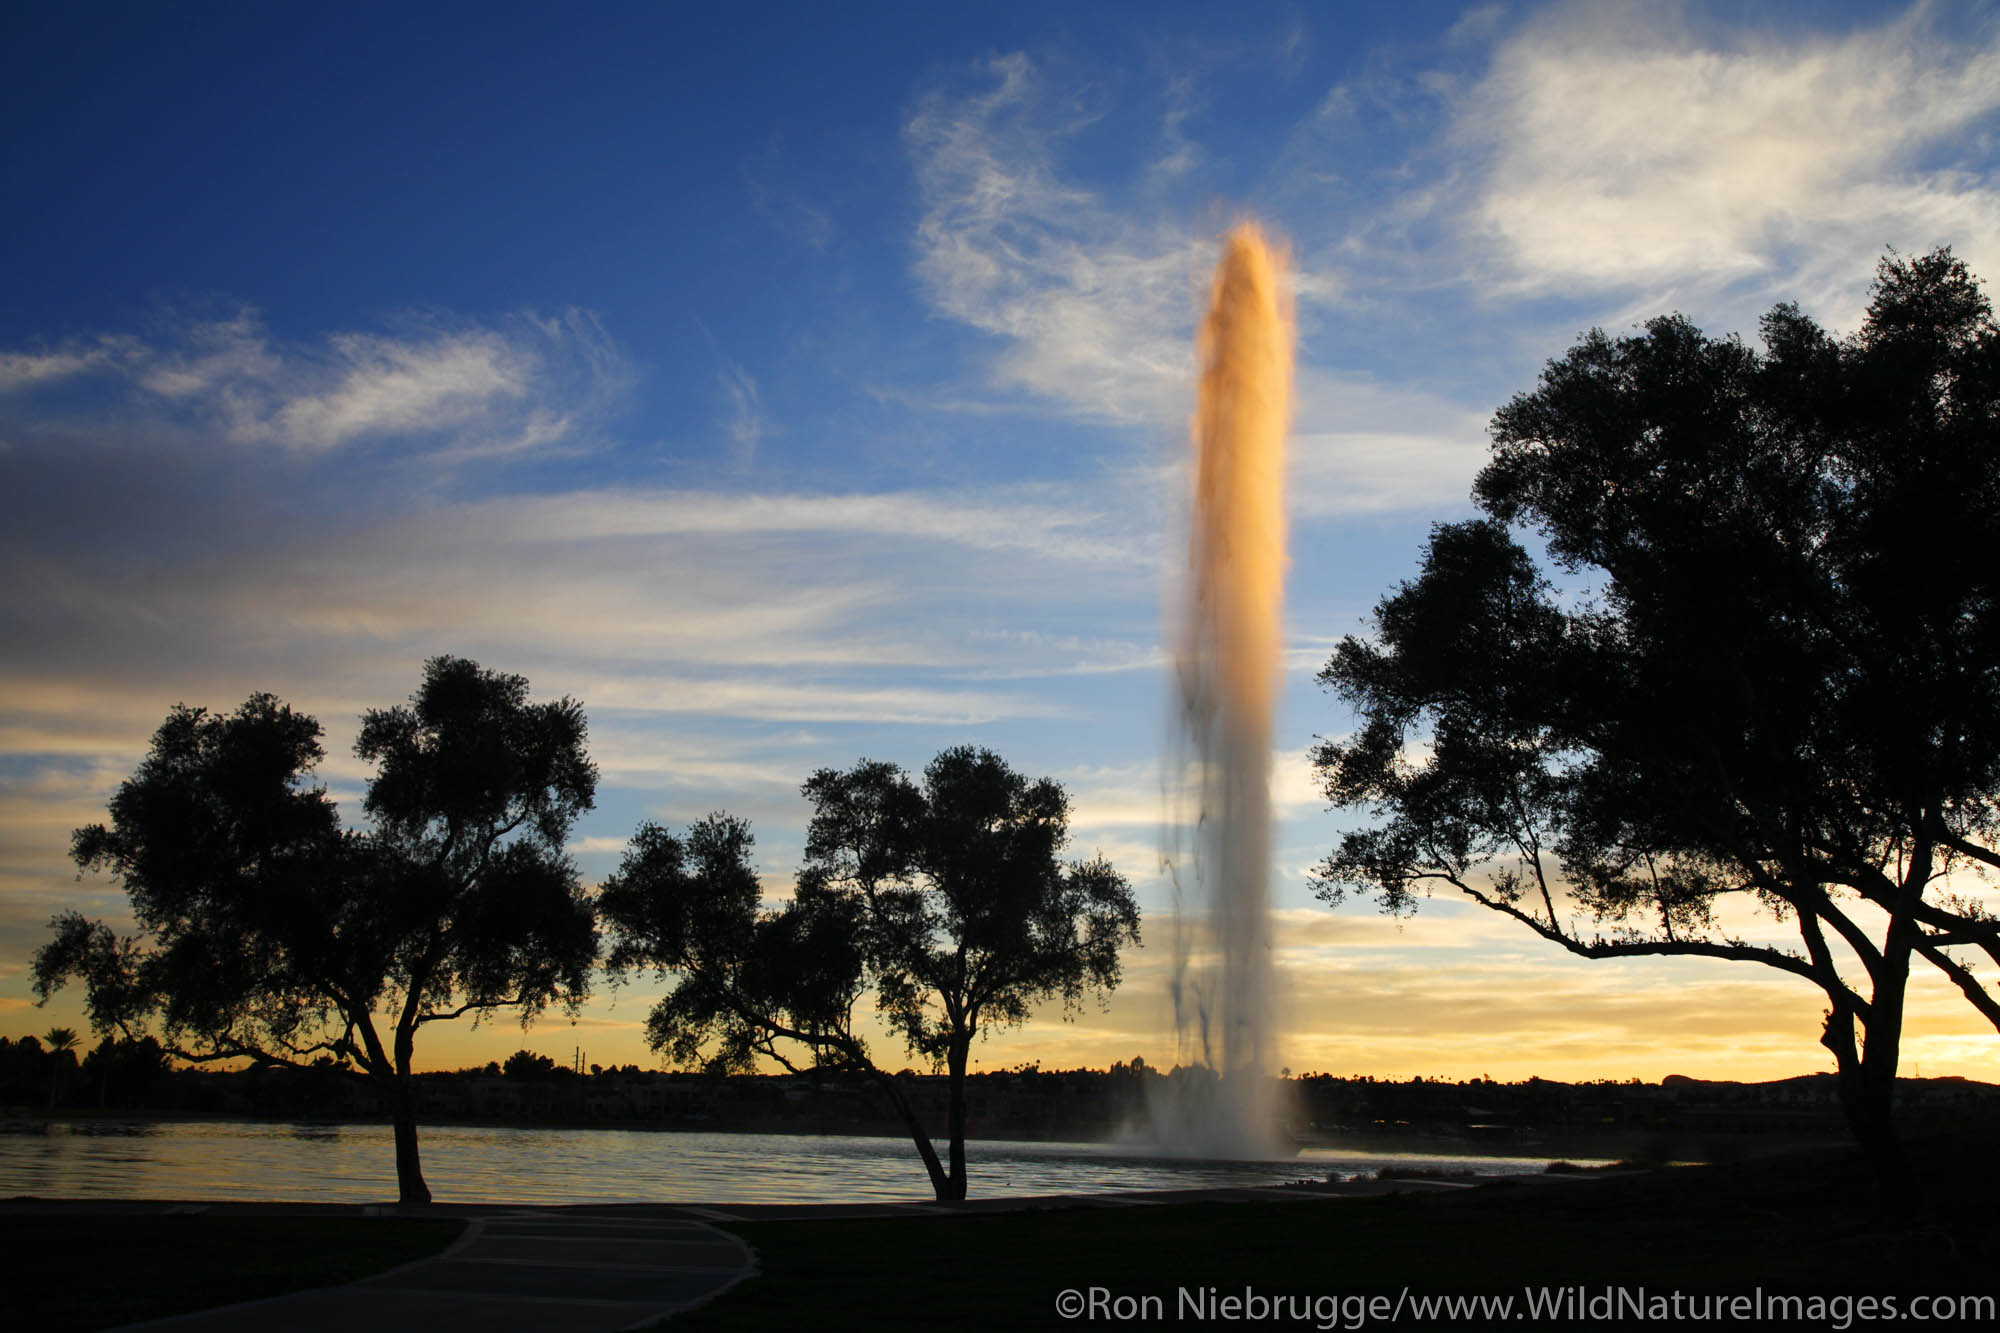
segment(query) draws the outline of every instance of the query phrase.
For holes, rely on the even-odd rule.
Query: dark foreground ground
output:
[[[0,1216],[0,1239],[12,1274],[0,1326],[57,1333],[98,1329],[301,1290],[343,1284],[441,1251],[462,1232],[461,1221],[394,1218],[25,1214]]]
[[[1937,1140],[1911,1148],[1921,1205],[1913,1218],[1888,1219],[1852,1153],[1825,1151],[1738,1163],[1449,1188],[1431,1182],[1379,1197],[1338,1197],[1319,1191],[1235,1192],[1256,1201],[994,1209],[867,1209],[890,1216],[825,1216],[834,1209],[652,1210],[702,1214],[756,1247],[760,1274],[662,1326],[678,1329],[1020,1329],[1157,1324],[1189,1329],[1410,1327],[1598,1328],[1617,1324],[1607,1300],[1642,1301],[1647,1325],[1856,1328],[1915,1322],[1911,1301],[1923,1297],[1924,1327],[2000,1327],[2000,1304],[1966,1310],[1933,1299],[2000,1296],[1999,1164],[1988,1143]],[[3,1324],[26,1329],[86,1329],[350,1280],[439,1252],[461,1232],[457,1220],[399,1217],[119,1215],[114,1207],[0,1204],[0,1233],[15,1272]],[[1706,1311],[1690,1303],[1719,1296],[1755,1303],[1762,1292],[1764,1317]],[[1511,1297],[1513,1310],[1437,1307],[1438,1297]],[[1772,1297],[1801,1296],[1800,1320],[1772,1320]],[[1854,1298],[1895,1298],[1897,1321],[1873,1318],[1889,1312]]]
[[[1607,1287],[1652,1297],[1712,1295],[1756,1297],[1897,1297],[1898,1322],[1909,1322],[1911,1297],[2000,1296],[2000,1224],[1994,1212],[2000,1173],[1991,1144],[1935,1141],[1911,1148],[1925,1204],[1919,1217],[1895,1224],[1878,1211],[1866,1173],[1852,1152],[1832,1150],[1711,1167],[1686,1167],[1322,1202],[1238,1203],[885,1219],[725,1224],[757,1248],[763,1274],[671,1323],[674,1330],[777,1328],[801,1323],[816,1330],[948,1327],[967,1330],[1129,1326],[1149,1322],[1189,1329],[1435,1327],[1594,1328],[1619,1324],[1602,1302]],[[1872,1327],[1858,1302],[1803,1305],[1801,1321],[1744,1318],[1676,1319],[1670,1298],[1663,1317],[1632,1326]],[[1475,1294],[1513,1296],[1517,1309],[1451,1312],[1423,1300]],[[1961,1321],[1927,1319],[1927,1327],[2000,1327],[2000,1305]],[[1533,1316],[1527,1290],[1568,1303]],[[1219,1303],[1248,1289],[1254,1298],[1233,1309]],[[1254,1296],[1297,1298],[1259,1309]]]

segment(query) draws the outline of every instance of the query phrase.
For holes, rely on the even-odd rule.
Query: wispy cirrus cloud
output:
[[[92,376],[97,382],[88,408],[15,401],[8,409],[14,420],[89,417],[166,421],[236,445],[269,446],[308,455],[385,442],[398,442],[451,459],[526,452],[574,442],[578,428],[616,395],[627,376],[623,354],[592,314],[573,310],[552,319],[523,314],[490,325],[411,317],[397,332],[345,331],[310,341],[286,341],[272,334],[256,311],[243,307],[219,318],[169,318],[148,335],[108,335],[91,343],[0,355],[0,390],[19,400],[40,388]]]
[[[842,536],[885,543],[932,542],[984,551],[1003,551],[1078,563],[1149,568],[1157,558],[1151,535],[1128,531],[1119,516],[1049,488],[1029,485],[990,489],[979,495],[911,491],[839,494],[735,493],[629,488],[500,499],[470,507],[467,522],[503,524],[516,539],[553,542],[667,535],[748,536]]]
[[[122,359],[128,359],[141,350],[135,340],[107,336],[88,343],[71,341],[53,349],[0,353],[0,395],[43,385],[54,384]]]
[[[1059,606],[1098,607],[1152,588],[1157,555],[1088,509],[1064,509],[1037,494],[739,495],[631,487],[428,504],[362,516],[319,513],[282,526],[239,510],[229,492],[212,492],[207,478],[160,473],[113,528],[117,547],[78,537],[93,521],[78,477],[90,460],[54,460],[38,471],[16,457],[11,470],[23,502],[13,567],[39,571],[0,596],[0,621],[15,628],[13,666],[58,678],[92,679],[107,673],[111,643],[143,642],[154,678],[274,653],[319,663],[315,674],[357,654],[419,660],[442,641],[459,650],[594,664],[680,682],[646,706],[751,717],[967,719],[1019,714],[1026,701],[972,681],[1020,675],[1049,664],[1031,619]],[[751,688],[752,673],[807,669],[951,676],[920,698],[866,679]],[[1129,662],[1148,647],[1103,633],[1068,649],[1062,667]]]
[[[1339,373],[1310,367],[1300,373],[1295,427],[1288,445],[1289,507],[1300,519],[1322,519],[1405,510],[1446,511],[1465,504],[1472,478],[1487,459],[1486,413],[1459,407],[1421,389],[1385,383],[1365,375]]]
[[[757,381],[739,365],[731,363],[717,377],[729,404],[725,427],[734,461],[739,468],[746,468],[754,461],[758,445],[774,429],[764,410]]]
[[[1023,389],[1091,418],[1126,423],[1157,423],[1186,414],[1194,283],[1204,267],[1204,250],[1189,229],[1124,216],[1058,170],[1055,151],[1097,118],[1095,108],[1048,84],[1029,57],[1017,52],[981,63],[977,90],[932,91],[903,126],[925,211],[917,224],[915,269],[930,300],[943,314],[1004,340],[993,378],[1003,387]],[[1194,152],[1170,114],[1171,142],[1164,163],[1192,164]]]
[[[635,712],[696,713],[763,722],[863,723],[934,726],[974,726],[1002,719],[1072,717],[1073,709],[1039,696],[911,685],[902,687],[804,683],[778,677],[733,675],[726,679],[624,675],[584,681],[580,689],[602,708]]]
[[[523,398],[533,371],[526,357],[503,339],[489,333],[442,335],[414,343],[366,335],[340,335],[330,341],[334,382],[325,389],[289,397],[268,416],[247,424],[250,432],[267,431],[289,446],[311,449],[328,448],[382,434],[449,431],[486,412]]]

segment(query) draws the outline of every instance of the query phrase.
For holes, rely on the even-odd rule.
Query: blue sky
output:
[[[604,785],[575,850],[595,880],[642,817],[680,824],[719,807],[752,819],[774,894],[797,866],[807,773],[867,756],[918,767],[945,745],[976,741],[1071,789],[1078,854],[1101,848],[1135,881],[1163,946],[1159,763],[1170,717],[1160,633],[1179,565],[1194,320],[1222,229],[1253,215],[1290,240],[1302,345],[1292,457],[1288,676],[1277,746],[1279,945],[1291,1066],[1344,1072],[1646,1077],[1677,1071],[1767,1076],[1821,1067],[1814,995],[1737,966],[1578,963],[1452,903],[1401,926],[1313,902],[1303,878],[1343,825],[1315,799],[1303,749],[1349,724],[1310,676],[1414,559],[1430,523],[1463,515],[1491,413],[1582,331],[1680,309],[1711,331],[1746,330],[1779,299],[1851,329],[1881,250],[1952,245],[1981,275],[2000,273],[2000,17],[1990,5],[1213,6],[677,6],[9,6],[0,24],[5,180],[0,209],[0,624],[0,1031],[74,1020],[74,1005],[31,1008],[25,960],[60,906],[118,916],[123,895],[67,865],[67,830],[97,817],[172,702],[227,707],[269,688],[328,725],[328,784],[351,799],[367,774],[347,753],[359,710],[405,697],[427,655],[453,651],[585,702]],[[983,1064],[1172,1060],[1160,947],[1135,953],[1111,1008],[992,1040]],[[447,1066],[529,1045],[642,1064],[643,987],[524,1038],[510,1023],[426,1039]],[[2000,1073],[1972,1013],[1923,991],[1906,1048],[1929,1072]]]

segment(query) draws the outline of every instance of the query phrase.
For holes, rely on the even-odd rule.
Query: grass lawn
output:
[[[51,1333],[94,1329],[355,1280],[441,1251],[461,1232],[462,1222],[339,1217],[111,1216],[0,1216],[0,1242],[15,1274],[0,1322],[10,1328]]]
[[[1990,1215],[1996,1171],[1982,1147],[1931,1146],[1919,1155],[1932,1198],[1922,1226],[1889,1227],[1876,1220],[1865,1175],[1850,1156],[1838,1153],[1618,1177],[1307,1203],[1224,1204],[887,1219],[731,1225],[758,1250],[763,1273],[710,1305],[670,1322],[673,1330],[805,1327],[821,1330],[897,1328],[1012,1329],[1078,1326],[1057,1316],[1058,1293],[1104,1288],[1113,1296],[1159,1297],[1167,1324],[1312,1327],[1317,1320],[1177,1319],[1180,1288],[1306,1296],[1515,1293],[1527,1287],[1642,1286],[1655,1293],[1931,1294],[2000,1292],[2000,1232]],[[1473,1326],[1404,1315],[1405,1327]],[[1584,1318],[1565,1326],[1596,1327],[1604,1321]]]

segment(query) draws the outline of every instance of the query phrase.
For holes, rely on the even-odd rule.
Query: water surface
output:
[[[568,1204],[627,1202],[750,1203],[927,1200],[932,1193],[911,1141],[899,1138],[670,1132],[618,1129],[440,1125],[421,1129],[425,1177],[439,1201]],[[387,1124],[95,1119],[0,1125],[0,1196],[265,1201],[381,1202],[395,1197],[393,1140]],[[1499,1175],[1541,1171],[1548,1158],[1305,1149],[1298,1157],[1276,1161],[1211,1161],[1168,1156],[1129,1144],[972,1141],[967,1144],[971,1192],[976,1197],[1264,1185],[1405,1166]]]

